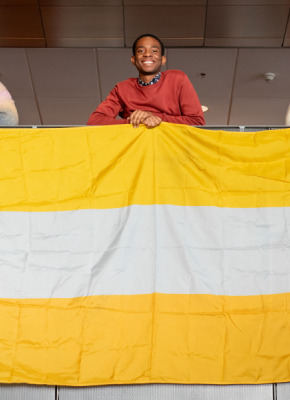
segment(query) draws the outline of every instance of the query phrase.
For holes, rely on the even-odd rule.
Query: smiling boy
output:
[[[181,71],[175,70],[168,70],[161,73],[161,67],[165,64],[166,60],[164,53],[164,46],[160,39],[151,34],[144,34],[137,38],[133,45],[133,53],[131,61],[136,67],[139,72],[139,78],[130,78],[116,85],[104,102],[102,102],[89,118],[88,125],[107,125],[129,123],[136,127],[143,123],[147,128],[153,128],[159,125],[162,121],[181,124],[194,125],[204,125],[203,113],[196,93],[186,74]],[[114,119],[119,115],[123,119]]]

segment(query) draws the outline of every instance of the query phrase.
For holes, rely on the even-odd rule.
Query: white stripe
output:
[[[186,207],[166,205],[139,206],[135,205],[123,208],[102,210],[84,210],[60,212],[0,212],[0,298],[69,298],[82,296],[108,294],[143,294],[157,292],[161,293],[235,295],[254,295],[290,292],[290,210],[286,208],[266,208],[236,209],[209,207]]]

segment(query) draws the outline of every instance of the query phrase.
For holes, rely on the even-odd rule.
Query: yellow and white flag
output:
[[[19,382],[59,385],[92,385],[159,382],[174,383],[227,384],[283,382],[290,379],[290,130],[244,133],[203,130],[182,125],[163,124],[150,131],[141,125],[138,129],[123,125],[116,126],[49,129],[1,129],[0,141],[0,382]]]

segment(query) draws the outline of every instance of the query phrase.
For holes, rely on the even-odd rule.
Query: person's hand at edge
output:
[[[162,121],[163,120],[159,117],[152,114],[153,115],[151,115],[147,117],[143,120],[143,124],[148,128],[153,128],[159,126]]]
[[[144,120],[149,117],[153,115],[152,113],[148,111],[136,110],[131,113],[131,114],[128,118],[128,119],[135,129],[139,127],[139,124],[144,123]]]

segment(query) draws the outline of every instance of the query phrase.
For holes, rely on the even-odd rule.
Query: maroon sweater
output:
[[[118,83],[108,96],[91,115],[87,125],[108,125],[130,123],[127,119],[133,111],[137,110],[150,111],[155,115],[160,117],[165,122],[192,125],[204,125],[204,121],[203,114],[199,100],[193,87],[186,74],[181,71],[175,70],[167,70],[161,74],[161,77],[157,83],[147,86],[142,86],[138,84],[137,78],[130,78],[125,81]],[[114,119],[119,115],[123,119]]]

